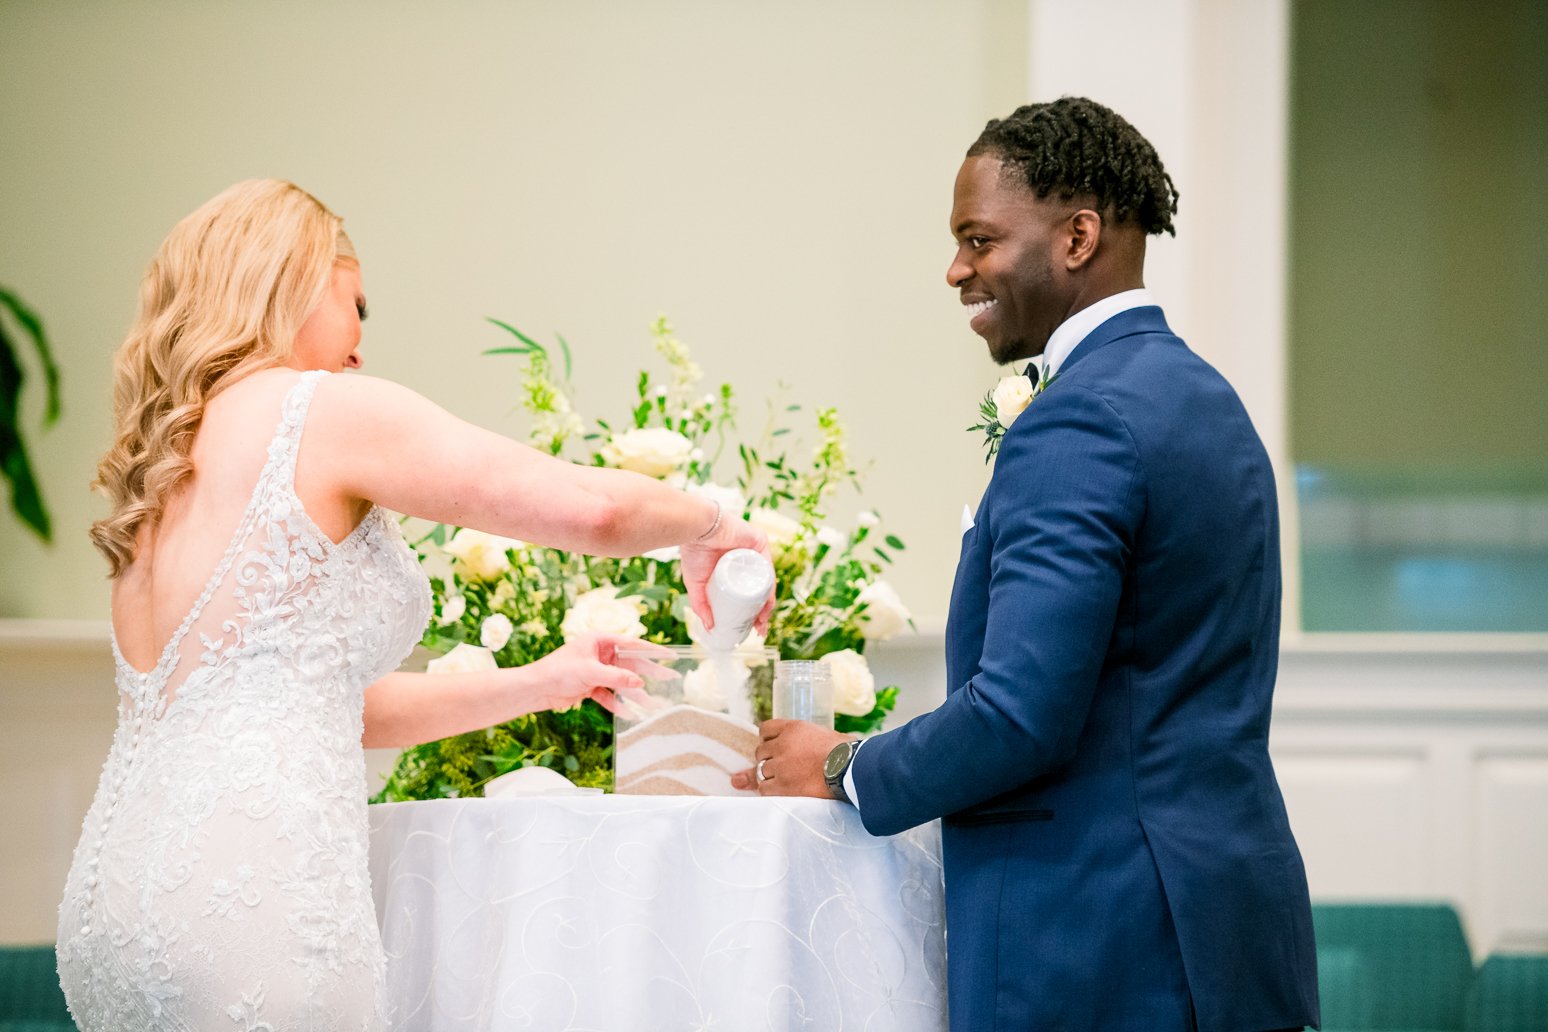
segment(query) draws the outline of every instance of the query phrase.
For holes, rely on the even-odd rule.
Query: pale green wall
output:
[[[1548,461],[1548,80],[1548,5],[1538,0],[1298,0],[1293,5],[1291,148],[1291,383],[1292,453],[1298,463],[1445,475],[1471,471],[1542,482]]]
[[[101,506],[85,489],[108,435],[109,356],[129,322],[143,265],[173,221],[234,180],[263,175],[294,178],[344,216],[362,257],[372,312],[366,339],[368,370],[409,384],[471,420],[515,434],[515,366],[477,355],[501,340],[480,318],[496,314],[543,334],[562,330],[577,349],[581,409],[593,415],[619,415],[658,311],[669,313],[711,377],[736,383],[755,422],[759,398],[781,378],[800,402],[840,404],[853,429],[853,452],[877,460],[868,498],[911,545],[895,580],[923,619],[944,615],[963,503],[975,500],[986,478],[978,443],[963,431],[996,373],[945,284],[951,182],[962,153],[985,121],[1025,100],[1025,9],[1016,2],[705,2],[264,3],[115,3],[0,3],[0,277],[40,309],[58,345],[67,390],[64,423],[33,442],[59,532],[52,549],[41,548],[7,515],[0,519],[0,616],[105,617],[103,570],[84,533]]]

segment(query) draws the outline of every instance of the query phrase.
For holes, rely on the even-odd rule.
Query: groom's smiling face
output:
[[[1004,163],[989,154],[967,158],[956,179],[951,225],[958,249],[947,273],[948,284],[957,289],[968,312],[970,328],[986,340],[991,357],[1000,364],[1041,355],[1052,332],[1069,312],[1068,284],[1056,260],[1062,246],[1056,229],[1068,218],[1069,203],[1060,204],[1056,198],[1041,201]]]

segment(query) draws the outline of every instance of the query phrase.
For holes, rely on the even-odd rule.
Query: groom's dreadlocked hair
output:
[[[1111,110],[1086,98],[1064,97],[1053,102],[1020,106],[1008,118],[991,120],[966,154],[994,156],[1016,172],[1040,200],[1055,191],[1061,198],[1090,197],[1119,224],[1133,219],[1148,236],[1164,232],[1176,236],[1172,221],[1179,194],[1152,146],[1132,125]]]

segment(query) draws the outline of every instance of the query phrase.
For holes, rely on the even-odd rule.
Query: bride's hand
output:
[[[727,551],[745,547],[771,559],[768,541],[764,533],[734,514],[724,514],[713,535],[701,542],[684,543],[680,548],[681,570],[690,605],[700,618],[707,630],[714,626],[707,595],[707,585],[716,563]],[[758,634],[766,634],[775,599],[773,588],[754,624]]]
[[[534,709],[563,710],[590,698],[610,712],[617,712],[619,696],[648,707],[651,701],[644,691],[643,673],[668,671],[647,659],[619,659],[619,649],[648,652],[661,658],[670,658],[672,653],[664,647],[629,637],[603,634],[587,634],[575,638],[528,667],[538,678],[538,701]]]

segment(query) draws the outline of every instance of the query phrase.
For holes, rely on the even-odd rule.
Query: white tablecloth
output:
[[[394,1029],[560,1032],[754,1032],[861,1032],[939,1032],[946,1029],[944,918],[938,827],[931,825],[885,840],[867,834],[852,807],[822,800],[597,796],[401,803],[371,806],[371,875],[385,945]]]

